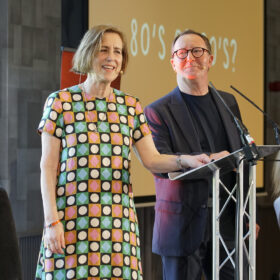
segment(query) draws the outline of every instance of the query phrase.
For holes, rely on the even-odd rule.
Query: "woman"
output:
[[[189,167],[196,167],[210,161],[207,155],[191,156],[160,155],[155,148],[145,117],[138,99],[112,88],[111,83],[126,69],[128,58],[127,47],[122,33],[113,26],[95,26],[85,34],[73,59],[73,70],[80,73],[87,73],[87,78],[84,83],[52,94],[48,98],[39,128],[42,135],[41,184],[44,211],[45,227],[35,279],[142,279],[140,256],[139,232],[130,179],[130,153],[132,145],[136,148],[138,155],[144,166],[152,172],[167,172]]]

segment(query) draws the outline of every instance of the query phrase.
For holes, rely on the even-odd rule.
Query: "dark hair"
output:
[[[208,38],[204,35],[203,34],[190,29],[188,29],[184,31],[177,35],[174,39],[172,43],[171,53],[173,54],[173,49],[176,42],[179,38],[185,35],[187,35],[191,34],[196,35],[202,38],[205,43],[206,47],[211,55],[212,52],[211,47],[211,45]]]

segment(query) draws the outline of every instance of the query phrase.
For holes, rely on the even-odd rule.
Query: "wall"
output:
[[[60,41],[61,33],[60,10],[60,1],[52,0],[48,1],[42,0],[1,0],[1,16],[1,21],[5,20],[4,24],[1,24],[1,87],[0,104],[1,108],[0,119],[1,130],[0,143],[1,154],[0,183],[9,193],[14,213],[18,234],[22,236],[38,233],[38,228],[42,226],[42,216],[39,179],[40,139],[36,131],[42,112],[43,105],[48,94],[59,88],[60,62]]]
[[[42,232],[43,218],[39,178],[40,171],[39,166],[41,149],[40,144],[40,138],[37,134],[36,129],[42,114],[42,109],[48,94],[59,88],[60,66],[61,15],[60,1],[54,0],[0,0],[0,126],[1,130],[0,137],[0,184],[9,194],[21,247],[24,279],[33,279],[35,264],[38,253],[38,237],[33,238],[34,235],[38,235]]]

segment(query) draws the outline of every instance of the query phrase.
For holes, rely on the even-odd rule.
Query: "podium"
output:
[[[247,161],[242,148],[232,153],[227,156],[197,168],[188,170],[185,172],[173,172],[168,174],[170,180],[192,180],[204,178],[212,178],[212,243],[213,247],[212,258],[212,279],[219,280],[220,271],[225,263],[230,261],[235,271],[235,280],[243,280],[244,271],[243,270],[243,262],[246,257],[249,268],[249,280],[256,280],[256,165],[249,164],[249,171],[244,171],[244,163]],[[230,251],[227,247],[225,242],[220,232],[220,219],[230,200],[233,200],[236,204],[236,227],[235,248]],[[257,146],[258,158],[263,158],[277,152],[280,148],[278,145],[266,145],[264,146]],[[221,181],[220,177],[234,170],[236,171],[236,183],[234,187],[230,189]],[[226,191],[227,195],[224,205],[220,205],[220,187]],[[249,172],[248,187],[248,191],[244,195],[244,172]],[[221,244],[226,252],[226,259],[220,259],[220,248]],[[247,233],[245,232],[243,225],[246,218],[249,225]]]

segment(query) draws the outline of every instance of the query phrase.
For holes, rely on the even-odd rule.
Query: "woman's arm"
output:
[[[206,163],[210,162],[210,158],[206,154],[202,154],[193,156],[187,155],[170,155],[160,154],[157,150],[155,146],[151,135],[147,135],[135,143],[135,147],[137,151],[136,153],[139,159],[145,167],[149,170],[154,173],[165,173],[174,171],[179,170],[181,166],[185,168],[193,168],[201,166]]]
[[[59,219],[56,203],[56,194],[57,174],[57,170],[59,162],[59,158],[61,141],[57,138],[51,135],[46,132],[43,132],[41,137],[42,145],[42,155],[40,164],[41,170],[41,189],[43,205],[45,222],[47,226]],[[62,254],[64,253],[62,248],[65,248],[64,233],[63,227],[61,223],[59,223],[51,227],[46,227],[45,234],[45,245],[49,247],[52,252]]]

